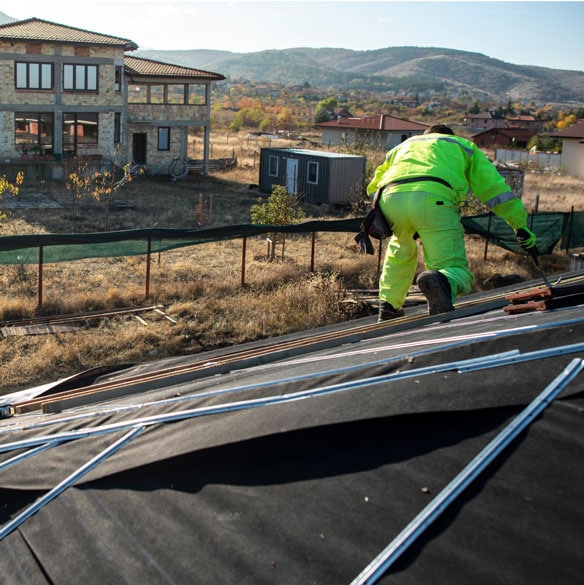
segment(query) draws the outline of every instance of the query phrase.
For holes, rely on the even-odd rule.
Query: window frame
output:
[[[95,64],[63,63],[63,91],[80,92],[88,92],[95,93],[99,91],[99,65]]]
[[[279,169],[279,157],[278,157],[274,155],[269,155],[268,160],[268,175],[271,177],[278,177]]]
[[[122,131],[121,118],[121,113],[115,111],[114,116],[114,144],[120,144],[121,142]]]
[[[86,112],[82,113],[76,112],[67,112],[63,114],[63,120],[61,130],[63,141],[63,153],[68,152],[77,153],[80,147],[85,147],[96,148],[99,144],[99,112]],[[82,134],[78,129],[85,126],[81,118],[91,116],[95,116],[95,122],[94,129],[90,135]],[[72,125],[73,129],[72,136],[72,140],[69,139],[69,135],[65,133],[65,126],[69,121]],[[79,140],[80,135],[87,136],[95,136],[95,140]]]
[[[54,88],[54,64],[49,62],[37,61],[16,61],[14,71],[14,82],[16,90],[31,90],[52,91]],[[31,69],[36,67],[38,67],[38,84],[33,86],[31,83]],[[49,68],[48,75],[49,86],[43,83],[46,79],[46,74],[42,70],[48,67]],[[19,81],[22,81],[22,75],[24,75],[24,85],[19,85]],[[25,71],[21,71],[24,67]]]
[[[53,112],[17,112],[14,118],[14,140],[16,149],[25,154],[29,152],[39,154],[52,154],[54,149],[55,129],[55,117]],[[36,128],[36,140],[23,140],[18,137],[18,127],[24,123]],[[49,129],[45,133],[42,132],[43,129]],[[28,135],[32,136],[31,131]]]
[[[307,168],[307,183],[310,184],[318,185],[319,173],[319,169],[320,165],[318,161],[308,161]],[[312,172],[313,168],[315,170]]]
[[[159,126],[157,134],[157,151],[170,151],[171,137],[171,126]],[[165,137],[163,131],[167,132]]]
[[[123,67],[119,65],[115,65],[114,82],[114,91],[117,93],[122,93],[124,75],[123,77]]]

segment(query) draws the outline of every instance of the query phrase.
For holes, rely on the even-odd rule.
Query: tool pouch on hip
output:
[[[355,236],[355,240],[366,254],[374,254],[374,249],[370,237],[381,240],[392,235],[392,231],[383,214],[378,204],[380,193],[379,189],[375,195],[372,208],[367,215],[360,227],[361,231]]]

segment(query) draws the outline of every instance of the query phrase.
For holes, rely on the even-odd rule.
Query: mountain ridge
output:
[[[246,53],[204,49],[182,50],[163,50],[141,49],[135,52],[137,56],[219,73],[232,80],[242,80],[259,83],[275,83],[287,86],[303,85],[338,90],[376,90],[380,92],[457,92],[476,93],[478,97],[506,98],[549,103],[580,103],[584,94],[584,72],[513,64],[478,53],[446,48],[405,46],[362,51],[340,48],[314,48],[302,47]]]
[[[516,65],[475,52],[436,47],[401,46],[370,50],[358,50],[328,47],[319,48],[301,47],[280,50],[274,49],[244,53],[211,49],[171,50],[139,49],[132,55],[223,74],[228,80],[258,83],[273,83],[289,87],[303,85],[337,91],[365,91],[382,94],[416,94],[423,96],[446,93],[454,97],[458,94],[468,94],[477,99],[532,101],[539,103],[581,107],[584,93],[584,71],[556,69],[529,65]],[[17,21],[4,13],[0,12],[0,24]]]

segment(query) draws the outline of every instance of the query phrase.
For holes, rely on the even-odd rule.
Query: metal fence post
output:
[[[42,306],[43,300],[43,265],[44,251],[44,247],[42,244],[39,248],[39,258],[38,281],[38,307]]]
[[[242,259],[241,280],[241,286],[244,287],[245,285],[245,275],[246,253],[247,243],[247,239],[244,235],[242,243]]]
[[[145,299],[149,298],[150,292],[150,285],[151,263],[151,236],[148,237],[147,254],[146,276]]]

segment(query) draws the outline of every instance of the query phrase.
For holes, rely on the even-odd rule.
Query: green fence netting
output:
[[[537,247],[540,254],[551,254],[558,242],[571,240],[571,247],[579,247],[584,245],[584,223],[579,234],[568,234],[566,229],[570,226],[569,217],[575,214],[556,212],[542,212],[528,216],[528,225],[537,236]],[[517,242],[514,233],[505,221],[492,214],[483,214],[477,216],[463,217],[462,222],[466,233],[479,235],[495,245],[519,254],[525,254]],[[584,221],[584,213],[581,221]],[[562,245],[563,250],[566,245]]]
[[[253,225],[241,225],[204,229],[197,228],[185,229],[158,228],[79,234],[43,234],[24,236],[8,236],[0,237],[0,264],[37,264],[41,256],[44,263],[53,263],[90,258],[132,256],[158,252],[205,243],[278,233],[297,234],[319,232],[358,232],[361,218],[335,221],[313,221],[285,226]]]
[[[141,255],[223,240],[238,239],[275,233],[302,234],[321,232],[359,232],[363,217],[342,220],[312,221],[287,226],[247,225],[226,226],[206,229],[197,228],[185,229],[158,228],[79,234],[47,234],[4,236],[0,237],[0,264],[35,264],[42,260],[45,264],[100,257],[117,257]],[[538,249],[541,254],[550,254],[559,242],[562,249],[584,247],[584,212],[544,212],[531,214],[528,224],[538,237]],[[466,233],[479,235],[495,245],[519,254],[524,253],[515,240],[514,233],[504,221],[490,213],[482,215],[463,217],[462,222]]]

